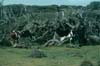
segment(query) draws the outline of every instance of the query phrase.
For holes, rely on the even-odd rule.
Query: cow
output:
[[[73,38],[72,39],[73,35],[73,31],[71,30],[67,36],[60,37],[60,40],[61,42],[65,40],[65,39],[69,39],[70,40],[70,44],[71,42]]]
[[[13,44],[17,42],[18,44],[18,40],[20,37],[14,29],[10,34],[11,38],[11,42],[12,40],[11,44]]]
[[[32,33],[28,30],[21,31],[17,31],[13,30],[10,34],[11,38],[11,43],[13,47],[16,47],[18,44],[18,47],[22,45],[19,45],[19,39],[21,38],[25,38],[30,37],[28,38],[32,39]]]

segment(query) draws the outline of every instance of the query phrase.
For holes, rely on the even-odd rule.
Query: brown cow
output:
[[[14,29],[10,34],[11,38],[11,44],[14,46],[15,43],[18,43],[18,40],[20,37]]]
[[[19,45],[20,43],[19,42],[20,37],[21,38],[25,38],[30,37],[28,38],[32,39],[32,34],[29,30],[21,31],[17,31],[13,30],[10,34],[11,38],[11,43],[13,47],[17,47],[17,44],[19,48],[19,46],[21,46],[22,45],[23,47],[22,43],[21,45]]]

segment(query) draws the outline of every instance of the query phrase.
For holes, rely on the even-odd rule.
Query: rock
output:
[[[40,49],[34,49],[32,50],[32,54],[29,56],[33,58],[38,58],[47,57],[44,52],[39,50]]]

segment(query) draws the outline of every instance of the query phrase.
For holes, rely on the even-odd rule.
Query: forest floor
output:
[[[32,49],[26,49],[6,47],[1,47],[0,50],[0,66],[80,66],[80,65],[83,60],[87,60],[91,61],[94,65],[96,65],[98,60],[99,60],[100,56],[99,58],[100,54],[100,48],[99,44],[98,46],[84,46],[80,48],[74,48],[58,47],[42,47],[39,49],[47,54],[47,57],[43,58],[32,58],[28,56],[32,53]]]

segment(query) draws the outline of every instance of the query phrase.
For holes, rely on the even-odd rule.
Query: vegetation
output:
[[[44,44],[45,43],[52,39],[55,33],[56,32],[60,38],[61,37],[67,35],[71,31],[69,30],[73,30],[74,35],[72,43],[78,43],[83,45],[88,44],[99,44],[100,36],[100,26],[99,28],[100,21],[100,17],[99,10],[100,12],[99,6],[99,2],[92,2],[92,3],[85,7],[81,6],[64,6],[66,5],[59,6],[55,5],[47,6],[28,6],[20,4],[18,5],[4,5],[6,6],[1,5],[0,8],[0,31],[1,38],[0,40],[7,39],[8,39],[9,42],[10,35],[9,37],[10,32],[14,30],[23,32],[21,31],[27,30],[31,31],[33,38],[34,36],[34,38],[30,40],[39,44],[40,43]],[[98,6],[95,6],[96,5]]]
[[[64,5],[58,6],[59,5],[43,6],[32,6],[20,4],[18,5],[3,5],[3,1],[5,0],[2,0],[2,2],[0,2],[0,66],[85,66],[94,66],[92,65],[98,66],[96,65],[100,66],[99,50],[100,46],[96,44],[100,44],[100,7],[100,2],[93,2],[86,6],[87,7],[79,6],[68,6]],[[68,36],[71,32],[72,30],[73,36],[70,37],[72,38],[65,38],[67,39],[61,42],[61,37]],[[13,37],[15,39],[12,39],[12,35]],[[15,33],[17,34],[12,34]],[[50,47],[45,47],[48,46]],[[36,50],[33,49],[35,48]]]
[[[92,65],[94,64],[89,61],[83,61],[81,65],[79,66],[94,66]]]

